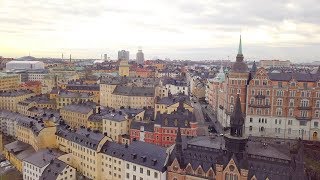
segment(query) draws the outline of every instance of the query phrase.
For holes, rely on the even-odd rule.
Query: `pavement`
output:
[[[219,134],[224,133],[223,128],[220,123],[216,120],[216,117],[213,112],[207,104],[201,103],[197,100],[193,99],[191,102],[193,109],[194,107],[194,111],[198,124],[198,130],[197,135],[200,136],[209,136],[210,134],[208,130],[208,127],[212,125]]]

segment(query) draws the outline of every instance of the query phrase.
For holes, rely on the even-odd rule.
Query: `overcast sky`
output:
[[[63,52],[66,57],[71,53],[74,58],[99,58],[101,54],[108,53],[112,59],[116,58],[117,50],[125,49],[130,51],[130,58],[134,58],[139,45],[143,50],[147,59],[160,58],[181,59],[228,59],[234,60],[237,50],[240,32],[242,36],[244,57],[248,59],[288,59],[298,61],[308,61],[319,60],[320,54],[320,9],[319,0],[247,0],[243,1],[235,0],[96,0],[92,1],[88,0],[0,0],[0,56],[11,57],[18,57],[30,54],[36,57],[60,57]]]

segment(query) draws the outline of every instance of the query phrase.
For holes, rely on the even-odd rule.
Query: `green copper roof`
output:
[[[239,55],[242,55],[242,45],[241,34],[240,36],[240,40],[238,52]]]

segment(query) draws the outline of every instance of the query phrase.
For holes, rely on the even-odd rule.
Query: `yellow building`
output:
[[[63,107],[60,111],[60,113],[66,124],[67,124],[73,128],[78,128],[81,126],[87,127],[89,117],[93,114],[98,112],[98,106],[93,102],[84,102],[86,103],[73,104],[67,105]]]
[[[42,120],[38,120],[26,117],[18,119],[18,120],[16,128],[16,135],[18,140],[23,142],[29,144],[37,151],[40,149],[49,148],[55,148],[56,146],[55,136],[56,128],[55,126],[51,127],[45,127],[44,123]]]
[[[103,117],[103,132],[107,133],[114,141],[119,142],[121,138],[121,135],[128,134],[129,134],[130,126],[129,128],[130,122],[131,122],[126,114],[120,110],[117,111],[113,110],[108,113],[106,113]]]
[[[70,84],[70,83],[66,85],[65,89],[71,92],[76,92],[92,94],[93,96],[93,101],[97,103],[100,103],[100,86],[97,84]]]
[[[122,107],[140,108],[147,107],[153,107],[154,105],[154,95],[155,91],[154,87],[139,87],[135,86],[119,85],[113,85],[107,84],[109,85],[101,85],[100,97],[102,105],[113,108],[118,109]]]
[[[16,74],[12,74],[0,73],[0,90],[14,90],[19,88],[21,82],[21,78],[20,75]]]
[[[184,108],[190,111],[191,112],[193,112],[193,108],[191,105],[190,101],[188,100],[188,96],[179,95],[175,96],[170,95],[170,96],[162,98],[158,98],[156,103],[155,104],[155,114],[158,112],[162,113],[161,114],[165,113],[170,114],[174,111],[177,111],[177,107],[179,106],[179,102],[182,101],[183,103]]]
[[[89,101],[93,101],[94,99],[94,98],[93,94],[77,92],[73,92],[61,90],[61,91],[58,92],[56,100],[57,104],[57,109],[60,109],[65,106],[68,105],[75,103],[85,102]]]
[[[130,65],[129,65],[127,60],[120,60],[119,67],[119,75],[125,77],[129,77],[130,73],[129,70],[130,72]]]
[[[31,97],[22,101],[17,104],[17,112],[26,116],[33,116],[31,111],[29,111],[33,108],[42,109],[56,109],[56,103],[55,101],[48,98],[48,96],[44,95],[39,95],[37,96]]]
[[[25,100],[26,99],[31,97],[32,96],[36,96],[34,95],[36,94],[29,90],[13,90],[9,91],[0,91],[0,109],[4,109],[12,111],[17,112],[17,104],[20,102]]]
[[[57,142],[60,150],[67,153],[72,153],[72,162],[69,164],[73,164],[76,169],[82,174],[86,177],[93,179],[101,179],[100,174],[99,168],[101,167],[101,160],[98,155],[103,145],[111,138],[95,131],[92,131],[85,128],[80,128],[75,131],[68,128],[64,126],[60,126],[57,131],[56,136]]]
[[[32,146],[26,143],[19,141],[15,141],[13,142],[8,144],[4,146],[4,149],[3,154],[7,160],[9,160],[14,167],[20,172],[22,173],[23,166],[22,164],[23,160],[33,154],[35,151],[32,147]]]

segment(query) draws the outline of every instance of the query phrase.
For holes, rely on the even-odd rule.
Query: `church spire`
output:
[[[180,167],[183,166],[184,166],[183,150],[182,145],[182,140],[180,126],[178,126],[178,127],[175,143],[175,155],[179,163]]]
[[[238,51],[238,55],[242,55],[242,41],[241,36],[240,34],[240,39]]]
[[[242,112],[241,108],[241,104],[239,94],[237,96],[236,102],[233,113],[232,114],[230,120],[231,132],[230,132],[232,137],[233,136],[242,137],[243,133],[244,118]]]

